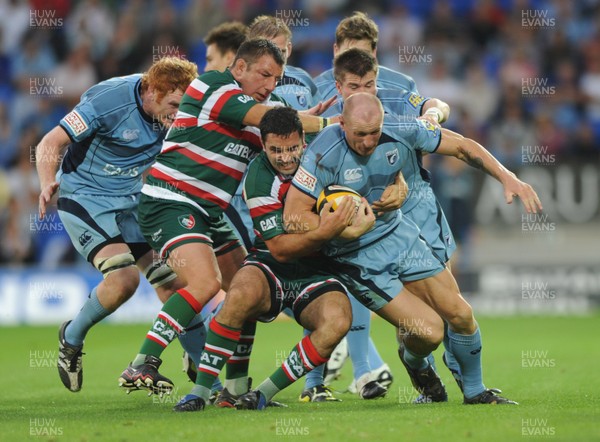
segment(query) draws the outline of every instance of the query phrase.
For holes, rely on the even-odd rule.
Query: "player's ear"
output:
[[[334,58],[338,55],[339,49],[339,48],[335,42],[333,45],[333,50]]]
[[[287,44],[287,59],[289,59],[291,55],[292,51],[292,43],[290,40]]]
[[[234,52],[230,51],[229,51],[224,55],[227,67],[231,67],[231,66],[236,54]]]
[[[155,103],[158,92],[154,86],[150,84],[149,84],[147,89],[147,93],[150,101]]]
[[[340,94],[341,96],[341,85],[339,81],[337,80],[335,80],[335,85],[337,90]]]
[[[247,68],[247,64],[245,60],[241,58],[240,58],[236,60],[231,69],[232,73],[236,75],[241,75],[246,69]]]

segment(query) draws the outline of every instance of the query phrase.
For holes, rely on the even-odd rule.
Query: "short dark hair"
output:
[[[337,55],[334,60],[334,66],[333,70],[335,80],[339,82],[343,81],[346,74],[351,74],[359,76],[361,78],[370,72],[378,73],[378,62],[370,53],[364,50],[356,48],[351,48]]]
[[[262,38],[258,39],[253,39],[245,41],[240,47],[237,52],[234,60],[232,64],[234,64],[240,59],[245,60],[249,65],[254,63],[261,57],[265,55],[270,55],[279,66],[284,66],[285,62],[281,51],[272,41]]]
[[[338,25],[336,29],[335,38],[336,45],[339,46],[343,44],[346,40],[367,40],[370,42],[372,51],[376,49],[378,41],[378,28],[376,24],[366,13],[356,11],[353,15],[342,20]]]
[[[222,55],[230,51],[236,53],[241,45],[247,38],[248,28],[243,24],[236,21],[224,23],[211,29],[203,41],[207,45],[215,44]]]
[[[290,107],[278,106],[267,111],[263,116],[260,122],[259,127],[262,141],[264,143],[268,135],[272,134],[285,137],[297,132],[300,137],[302,137],[304,132],[301,120],[296,109]]]

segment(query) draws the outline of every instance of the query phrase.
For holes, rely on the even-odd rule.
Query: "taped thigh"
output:
[[[160,287],[175,279],[177,276],[175,272],[164,262],[155,262],[157,263],[152,263],[144,269],[144,274],[146,278],[152,286],[155,289]]]
[[[129,252],[119,254],[106,258],[96,258],[93,263],[102,274],[105,279],[110,273],[131,266],[135,266],[135,260],[133,254]]]

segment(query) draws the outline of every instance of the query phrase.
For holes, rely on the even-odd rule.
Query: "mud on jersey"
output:
[[[187,89],[183,97],[175,120],[163,144],[161,152],[151,170],[142,192],[156,198],[184,202],[193,206],[209,217],[219,216],[228,205],[240,182],[248,164],[262,149],[258,128],[243,125],[242,121],[249,110],[259,102],[244,93],[229,70],[223,72],[211,71],[196,78]],[[272,94],[270,98],[261,104],[273,106],[286,104],[278,97]]]

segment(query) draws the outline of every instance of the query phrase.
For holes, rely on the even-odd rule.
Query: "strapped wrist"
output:
[[[438,123],[443,121],[444,119],[444,115],[442,111],[436,107],[433,107],[426,110],[425,115],[431,115],[436,117],[438,122]]]

